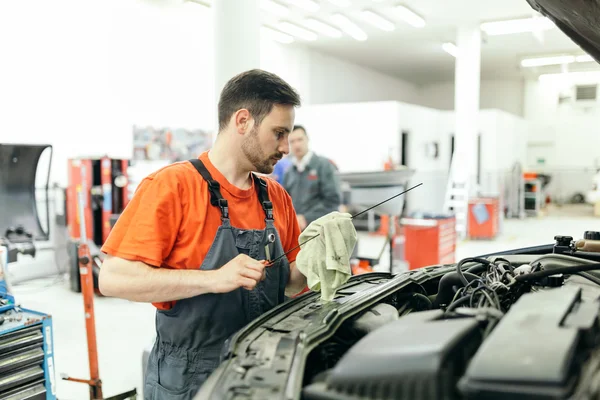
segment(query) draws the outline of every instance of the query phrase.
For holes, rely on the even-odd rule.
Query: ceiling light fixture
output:
[[[263,26],[262,28],[261,26],[261,32],[274,40],[275,40],[281,43],[288,44],[289,44],[295,41],[293,37],[289,35],[271,28]]]
[[[210,8],[211,6],[210,2],[209,1],[197,0],[185,0],[185,3],[191,3],[199,5]]]
[[[295,6],[303,9],[310,12],[317,12],[320,8],[320,4],[312,0],[287,0],[288,3]]]
[[[454,57],[457,57],[458,53],[458,49],[456,45],[455,44],[450,42],[445,42],[447,43],[443,43],[442,46],[443,50],[445,51]]]
[[[576,62],[593,62],[595,61],[593,57],[587,54],[583,55],[576,56]]]
[[[582,71],[578,72],[558,73],[548,74],[544,74],[540,75],[538,79],[541,81],[571,80],[584,81],[589,81],[600,82],[600,71]]]
[[[260,7],[264,10],[270,13],[282,17],[287,17],[290,13],[290,9],[287,7],[281,4],[271,0],[260,0]]]
[[[554,65],[558,65],[567,64],[575,62],[575,57],[570,55],[562,55],[560,56],[544,57],[530,58],[524,59],[520,62],[522,67],[534,67]]]
[[[385,31],[391,31],[395,30],[394,24],[390,21],[384,18],[378,14],[370,10],[364,10],[360,13],[365,21],[378,28]]]
[[[403,5],[395,6],[397,13],[402,20],[412,26],[418,28],[423,28],[426,24],[425,20],[419,15],[410,9]]]
[[[318,35],[313,32],[291,23],[287,22],[282,22],[278,24],[278,28],[283,32],[287,33],[298,38],[309,41],[313,41],[317,39]]]
[[[344,7],[348,7],[351,5],[351,1],[349,0],[328,0],[330,3],[339,7],[346,8]]]
[[[342,37],[342,32],[339,30],[319,20],[313,18],[309,18],[305,20],[304,25],[314,31],[333,38],[338,38]]]
[[[359,41],[363,41],[367,40],[368,36],[364,31],[349,19],[345,16],[341,14],[333,14],[331,19],[339,28],[354,39]]]
[[[514,34],[517,33],[532,32],[551,29],[555,27],[554,23],[545,17],[535,17],[529,18],[511,20],[490,22],[481,23],[481,29],[487,34],[491,36],[496,35]]]

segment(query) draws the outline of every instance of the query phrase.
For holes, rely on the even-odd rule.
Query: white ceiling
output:
[[[477,24],[481,22],[533,16],[533,11],[526,0],[352,0],[350,7],[338,7],[326,0],[314,0],[321,5],[318,11],[310,12],[293,5],[294,0],[273,0],[291,9],[290,14],[284,18],[262,11],[264,24],[275,27],[283,20],[302,26],[306,17],[313,17],[331,25],[331,15],[337,12],[344,14],[366,31],[369,38],[365,41],[358,41],[346,35],[336,39],[320,35],[316,41],[297,40],[288,46],[304,45],[321,52],[357,63],[417,84],[453,80],[455,59],[442,49],[441,43],[455,41],[456,27],[463,24]],[[523,57],[566,53],[575,55],[584,53],[570,39],[556,28],[544,32],[541,38],[529,33],[483,37],[481,74],[483,79],[517,79],[543,72],[560,72],[560,66],[522,70],[518,64]],[[391,32],[383,31],[368,24],[360,17],[359,12],[369,8],[395,23],[395,30]],[[402,21],[394,7],[402,3],[423,17],[428,22],[424,28],[414,28]],[[570,70],[597,68],[596,63],[583,63],[573,66]]]

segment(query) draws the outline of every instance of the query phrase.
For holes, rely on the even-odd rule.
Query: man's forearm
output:
[[[285,290],[285,295],[289,297],[297,294],[304,290],[307,284],[306,277],[296,268],[296,264],[294,261],[290,266],[290,276],[287,284]]]
[[[216,284],[213,279],[213,271],[189,270],[176,270],[152,267],[142,262],[125,260],[115,257],[109,257],[104,261],[100,270],[99,281],[100,291],[106,296],[123,298],[128,300],[140,302],[161,302],[178,300],[212,292]]]

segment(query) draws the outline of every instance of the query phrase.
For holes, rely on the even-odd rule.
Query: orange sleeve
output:
[[[291,197],[282,187],[282,194],[284,206],[287,214],[287,223],[288,229],[283,243],[282,244],[284,248],[284,253],[299,245],[298,240],[300,235],[300,231],[295,210],[292,201]],[[294,262],[301,248],[298,248],[289,253],[287,257],[290,263]]]
[[[153,266],[160,267],[169,254],[176,240],[182,216],[182,209],[178,182],[176,176],[163,172],[144,179],[138,187],[132,199],[118,219],[107,240],[101,250],[107,254],[134,261],[140,261]]]

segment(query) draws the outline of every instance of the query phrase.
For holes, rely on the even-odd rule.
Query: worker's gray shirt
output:
[[[284,175],[283,186],[291,196],[296,213],[304,216],[308,223],[309,223],[333,211],[337,211],[341,202],[341,192],[339,180],[336,174],[336,169],[330,161],[313,153],[310,161],[303,172],[299,172],[294,164],[289,167]]]

